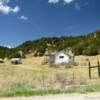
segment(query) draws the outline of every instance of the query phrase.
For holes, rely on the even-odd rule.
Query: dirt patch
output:
[[[88,94],[67,94],[57,95],[53,95],[41,96],[27,97],[21,97],[7,98],[0,98],[0,100],[100,100],[100,93],[92,93]]]

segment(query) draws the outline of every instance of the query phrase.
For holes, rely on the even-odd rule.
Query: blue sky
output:
[[[95,31],[95,30],[100,29],[100,0],[0,0],[0,44],[7,45],[16,46],[22,43],[27,40],[32,40],[37,39],[43,37],[53,36],[72,35],[77,35],[84,34]]]

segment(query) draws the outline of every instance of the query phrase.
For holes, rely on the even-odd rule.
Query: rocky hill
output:
[[[27,41],[20,45],[15,48],[11,49],[3,47],[0,47],[1,48],[3,49],[0,49],[0,57],[2,58],[9,57],[7,58],[16,57],[25,57],[25,55],[33,53],[35,57],[36,56],[42,56],[44,55],[46,51],[57,51],[64,50],[68,49],[66,50],[70,50],[76,55],[90,55],[88,56],[96,55],[100,53],[100,30],[95,31],[97,32],[93,32],[86,35],[76,36],[67,36],[55,37],[51,37],[43,38],[31,41]]]

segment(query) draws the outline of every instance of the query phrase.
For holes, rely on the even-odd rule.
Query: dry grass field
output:
[[[71,84],[72,85],[80,85],[94,84],[98,84],[100,83],[100,79],[98,78],[97,69],[93,69],[92,71],[92,75],[93,79],[91,80],[89,80],[88,69],[88,61],[89,59],[92,65],[97,65],[97,61],[100,60],[100,55],[96,56],[90,56],[92,57],[84,56],[76,56],[75,58],[76,66],[74,66],[71,68],[66,68],[65,66],[61,66],[57,68],[48,66],[49,65],[42,65],[43,57],[33,57],[27,58],[22,60],[22,64],[18,65],[12,65],[7,59],[4,64],[0,64],[0,90],[3,90],[11,88],[24,87],[30,87],[34,88],[45,87],[65,87]]]

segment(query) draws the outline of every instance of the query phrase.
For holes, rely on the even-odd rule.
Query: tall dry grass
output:
[[[100,59],[100,55],[97,56],[90,56],[92,57],[86,56],[76,56],[75,61],[77,66],[73,66],[72,68],[67,68],[63,66],[61,66],[58,68],[51,67],[47,65],[42,65],[43,57],[33,57],[27,58],[22,60],[23,63],[19,65],[13,65],[9,62],[11,61],[7,61],[3,64],[0,64],[0,90],[3,90],[16,87],[26,87],[39,88],[44,87],[55,88],[64,88],[68,86],[69,85],[80,85],[95,84],[99,84],[100,82],[100,80],[97,75],[97,69],[93,70],[92,71],[93,79],[91,80],[89,80],[88,69],[88,61],[89,59],[92,65],[96,65],[98,60]]]

